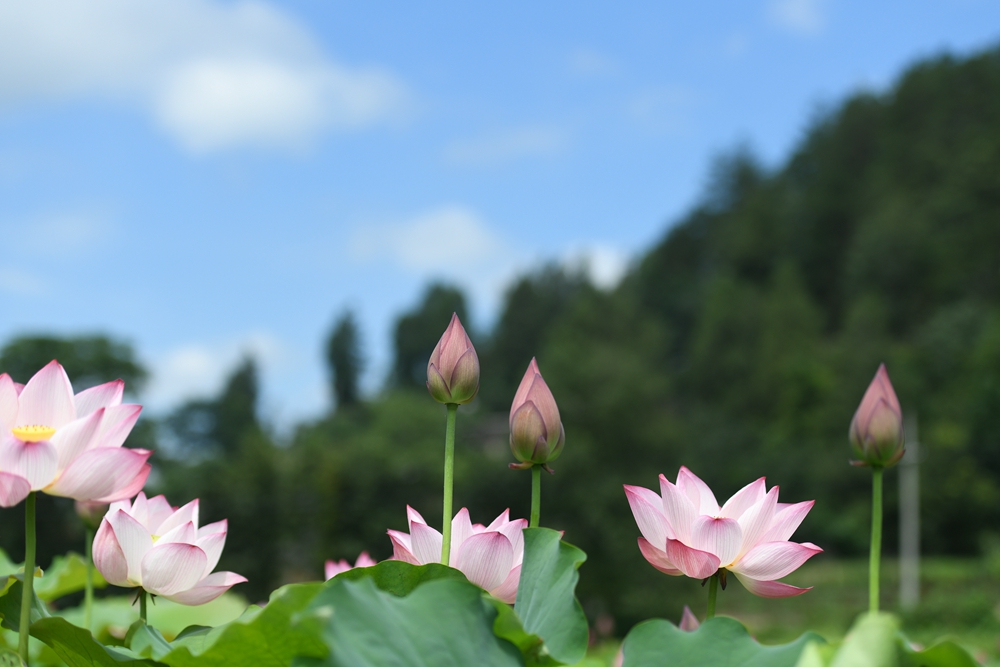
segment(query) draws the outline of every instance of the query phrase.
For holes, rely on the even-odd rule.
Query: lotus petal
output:
[[[731,567],[733,571],[755,580],[773,580],[782,578],[797,569],[807,560],[823,550],[814,545],[807,543],[800,544],[786,541],[762,543],[753,548]]]
[[[218,597],[234,585],[248,581],[245,577],[231,572],[215,572],[206,577],[192,588],[172,595],[164,596],[177,603],[191,606],[204,604]]]
[[[79,455],[65,470],[59,478],[46,489],[48,493],[84,501],[112,498],[124,489],[130,489],[152,452],[139,449],[109,448],[98,448],[88,450]]]
[[[76,408],[71,383],[62,366],[54,360],[44,367],[30,379],[19,395],[19,411],[15,427],[37,425],[50,427],[58,430],[76,418]]]
[[[117,539],[109,520],[103,519],[95,536],[92,548],[93,560],[94,565],[109,583],[113,585],[125,587],[133,585],[128,579],[128,564],[124,552]]]
[[[101,408],[107,408],[121,404],[124,390],[124,382],[120,379],[99,385],[75,394],[74,400],[77,418],[82,418]]]
[[[691,538],[691,528],[695,518],[698,514],[697,509],[685,493],[667,480],[664,475],[660,475],[661,494],[665,517],[676,538],[681,541],[690,542]]]
[[[743,538],[739,555],[745,554],[756,545],[761,542],[761,538],[770,528],[778,498],[779,486],[773,486],[764,497],[744,512],[738,520],[743,532]]]
[[[145,463],[140,469],[132,481],[117,489],[108,495],[93,502],[109,503],[124,498],[131,498],[141,491],[145,484],[151,471],[151,464]]]
[[[722,565],[727,565],[733,561],[739,552],[743,535],[739,524],[736,520],[702,515],[695,519],[692,529],[692,546],[696,549],[713,554],[717,557]]]
[[[58,451],[49,441],[23,442],[8,436],[0,443],[0,470],[26,479],[30,485],[32,491],[41,490],[51,482],[58,470]]]
[[[768,598],[779,598],[790,597],[800,595],[812,589],[812,587],[805,588],[801,588],[775,581],[770,581],[758,580],[736,573],[738,579],[748,591],[757,596]]]
[[[436,563],[441,561],[442,551],[442,536],[439,532],[425,524],[412,523],[410,534],[413,554],[421,564]]]
[[[518,588],[521,571],[521,565],[519,564],[511,569],[507,577],[501,585],[490,591],[491,595],[504,602],[512,605],[516,600],[516,596]]]
[[[105,416],[95,440],[94,447],[121,447],[137,421],[141,412],[142,406],[130,404],[123,404],[105,409]]]
[[[641,552],[645,559],[654,567],[664,573],[673,576],[680,576],[684,574],[681,570],[677,568],[674,564],[667,556],[666,552],[653,546],[643,537],[638,537],[638,544]]]
[[[127,564],[127,577],[132,585],[142,585],[142,560],[145,555],[153,546],[152,538],[144,526],[123,510],[119,509],[106,515],[105,520],[109,523],[120,546]]]
[[[19,403],[18,394],[15,384],[8,374],[4,373],[0,375],[0,430],[6,432],[13,428],[16,424]]]
[[[227,531],[224,527],[224,530],[211,532],[204,535],[199,530],[199,535],[194,543],[205,552],[207,558],[207,562],[204,574],[206,576],[214,570],[217,565],[222,553],[226,541]]]
[[[500,586],[508,576],[513,566],[514,555],[512,543],[502,534],[497,532],[484,532],[469,538],[460,548],[456,567],[463,572],[471,582],[476,584],[488,591]]]
[[[682,572],[687,576],[698,579],[704,579],[714,574],[719,568],[721,563],[719,558],[713,554],[689,547],[679,540],[673,540],[667,539],[666,557]]]
[[[100,408],[89,413],[86,417],[72,421],[56,431],[50,440],[58,453],[58,469],[64,469],[90,446],[101,425],[104,414],[104,409]]]
[[[192,522],[196,528],[199,524],[199,500],[195,499],[176,510],[162,522],[158,529],[159,533],[163,534],[178,526],[188,522]]]
[[[779,507],[772,518],[768,531],[760,538],[759,542],[787,541],[798,527],[816,502],[812,500],[793,504],[789,504],[782,506],[779,502]]]
[[[627,498],[640,532],[651,544],[665,546],[667,538],[675,538],[676,534],[672,531],[662,510],[663,504],[662,498],[651,490],[641,487],[624,485]]]
[[[720,509],[714,494],[708,486],[685,466],[681,466],[678,475],[676,485],[689,498],[699,514],[710,515],[718,515]]]
[[[15,474],[4,472],[0,472],[0,507],[13,507],[22,501],[31,491],[31,486],[27,479]]]
[[[143,588],[149,592],[158,595],[170,596],[191,589],[203,578],[207,559],[206,554],[198,546],[177,542],[155,545],[143,556],[141,563]]]
[[[410,563],[414,565],[419,565],[423,564],[412,554],[410,537],[408,534],[389,529],[387,532],[393,545],[393,560],[398,560]]]
[[[742,514],[766,495],[767,492],[765,478],[761,477],[742,488],[727,501],[720,510],[720,515],[727,518],[739,519]]]

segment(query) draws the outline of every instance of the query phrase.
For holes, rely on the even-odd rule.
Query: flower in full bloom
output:
[[[111,502],[135,496],[143,487],[150,471],[148,450],[122,448],[123,444],[139,416],[141,406],[122,403],[124,383],[120,380],[100,385],[74,395],[70,381],[62,366],[53,360],[32,377],[25,386],[17,384],[6,374],[0,375],[0,506],[9,507],[17,504],[31,492],[38,491],[82,501]]]
[[[230,572],[212,572],[219,560],[226,540],[227,521],[223,520],[199,528],[199,504],[197,498],[179,509],[172,507],[162,495],[147,499],[144,493],[139,493],[133,504],[126,500],[112,504],[95,537],[93,548],[94,565],[110,584],[125,587],[140,587],[149,593],[162,596],[184,605],[199,605],[213,600],[234,585],[247,581],[243,576]]]
[[[440,403],[451,404],[466,404],[473,400],[479,390],[480,376],[480,366],[477,354],[469,338],[456,313],[453,314],[451,322],[435,347],[428,362],[427,375],[427,386],[433,398]]]
[[[467,509],[463,507],[453,519],[449,565],[463,572],[469,580],[504,602],[511,603],[515,601],[519,582],[523,555],[523,541],[522,530],[527,527],[527,519],[509,520],[509,509],[505,511],[488,526],[472,524]],[[440,562],[442,551],[442,535],[428,525],[417,511],[407,506],[409,534],[393,530],[387,531],[394,546],[393,559],[420,565]]]
[[[565,435],[558,408],[554,398],[539,370],[536,360],[533,357],[513,399],[509,418],[510,436],[510,445],[513,455],[522,463],[510,464],[512,468],[526,469],[538,465],[546,466],[561,454],[565,439]]]
[[[325,563],[325,579],[328,580],[341,573],[354,568],[361,568],[374,566],[377,563],[371,558],[367,552],[362,552],[358,557],[353,567],[344,558],[339,561],[327,560]]]
[[[859,406],[851,421],[849,435],[854,451],[860,460],[853,462],[857,465],[887,467],[895,465],[904,455],[904,439],[901,408],[884,364],[880,364],[876,374],[865,393]]]
[[[704,579],[719,572],[724,587],[726,572],[731,571],[751,593],[763,597],[790,597],[811,590],[774,581],[794,571],[808,559],[823,550],[810,543],[796,543],[787,541],[812,507],[814,500],[792,504],[778,503],[778,486],[767,491],[763,477],[742,488],[720,507],[709,487],[688,469],[681,466],[675,485],[660,474],[660,495],[646,488],[626,485],[625,491],[642,536],[638,538],[639,549],[650,564],[666,574]]]

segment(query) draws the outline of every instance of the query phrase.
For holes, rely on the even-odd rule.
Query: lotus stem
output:
[[[871,613],[879,612],[879,583],[882,530],[882,506],[883,468],[875,465],[872,469],[873,478],[872,495],[872,517],[869,574],[869,609]]]
[[[25,508],[25,552],[24,575],[20,615],[19,640],[19,653],[26,666],[29,660],[29,634],[31,603],[33,596],[33,589],[36,554],[36,542],[35,519],[36,497],[35,491],[27,496]]]
[[[450,403],[447,407],[447,415],[445,449],[443,514],[442,525],[442,551],[441,562],[445,565],[449,564],[451,540],[451,527],[453,503],[454,461],[455,427],[458,404]]]
[[[146,622],[147,620],[147,592],[143,589],[139,589],[139,617],[141,621]]]
[[[532,488],[530,518],[529,527],[535,528],[539,526],[540,515],[541,473],[542,467],[539,465],[535,465],[531,468],[532,472]]]
[[[92,631],[92,611],[94,594],[93,565],[93,558],[92,551],[93,547],[94,533],[93,529],[88,526],[85,529],[85,560],[86,572],[85,587],[84,610],[84,625],[88,631]]]
[[[715,616],[719,577],[718,571],[710,577],[709,586],[709,594],[706,620],[716,617]]]

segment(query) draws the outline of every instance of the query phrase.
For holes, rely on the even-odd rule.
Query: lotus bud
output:
[[[75,501],[75,508],[76,513],[83,523],[92,529],[97,530],[109,508],[109,504],[91,501]]]
[[[685,605],[683,609],[681,620],[679,626],[678,626],[680,630],[688,632],[694,632],[700,627],[700,623],[695,615],[694,615],[689,606]]]
[[[457,315],[453,313],[451,321],[432,353],[428,364],[427,375],[427,386],[433,398],[440,403],[449,404],[465,404],[471,402],[478,392],[480,376],[480,366],[477,354]]]
[[[558,458],[563,448],[565,436],[557,404],[540,373],[536,360],[533,358],[519,386],[512,404],[509,420],[511,451],[520,463],[509,465],[513,469],[527,469],[537,465],[542,465],[548,470],[548,463]]]
[[[849,431],[850,440],[856,454],[860,460],[851,462],[855,465],[864,466],[890,467],[896,464],[904,454],[904,439],[901,408],[897,397],[894,391],[884,364],[881,364],[874,378],[868,388],[852,420]]]

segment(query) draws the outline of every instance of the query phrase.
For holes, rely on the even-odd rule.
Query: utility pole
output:
[[[918,441],[917,420],[915,414],[908,414],[905,423],[906,452],[899,465],[899,502],[900,512],[899,579],[900,583],[899,602],[902,610],[911,611],[918,605],[920,597],[920,502],[919,479],[920,446]]]

